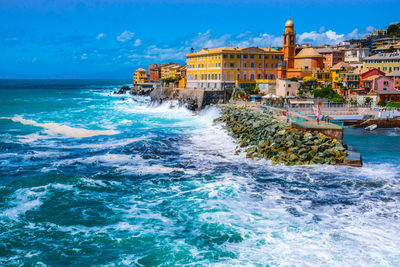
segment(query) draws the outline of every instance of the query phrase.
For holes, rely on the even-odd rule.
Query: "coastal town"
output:
[[[313,46],[307,43],[297,44],[294,23],[290,17],[283,26],[282,47],[227,47],[205,48],[187,53],[185,66],[173,62],[162,64],[150,64],[147,70],[141,67],[134,72],[132,94],[151,95],[152,101],[177,100],[191,110],[199,110],[210,104],[230,103],[235,106],[220,107],[224,114],[217,120],[226,123],[228,130],[239,138],[238,142],[244,147],[248,157],[259,157],[270,159],[276,163],[297,164],[323,163],[362,166],[361,154],[346,149],[343,140],[345,125],[354,125],[371,131],[377,128],[394,128],[400,126],[400,49],[400,24],[394,24],[383,30],[376,30],[361,39],[345,41],[333,46]],[[240,129],[249,129],[248,120],[253,117],[259,118],[260,113],[266,114],[270,124],[274,121],[276,131],[264,126],[254,128],[249,132],[241,132]],[[283,142],[280,153],[276,146],[280,144],[282,135],[294,141],[299,136],[298,146],[293,153],[292,141]],[[260,135],[254,136],[249,133],[269,131],[269,136],[262,139]],[[300,154],[301,144],[305,142],[310,143]],[[314,139],[317,140],[314,151],[309,151]],[[316,136],[306,140],[304,136],[312,133]],[[260,125],[260,118],[249,124]],[[322,145],[326,141],[325,137],[332,141]],[[306,134],[293,135],[294,132]]]
[[[307,43],[300,44],[296,43],[296,33],[294,22],[289,18],[283,28],[281,47],[229,47],[203,48],[198,51],[192,50],[186,57],[186,65],[182,66],[178,63],[150,64],[147,69],[140,68],[135,71],[133,77],[133,83],[135,87],[154,87],[159,86],[177,90],[224,90],[229,89],[233,90],[233,97],[257,101],[282,102],[288,105],[304,108],[317,105],[316,99],[320,97],[323,101],[322,107],[334,106],[338,107],[351,106],[354,115],[354,107],[374,107],[377,114],[385,108],[400,108],[400,26],[396,24],[391,25],[388,29],[376,30],[361,39],[345,41],[333,46],[326,45],[320,46],[313,46]]]

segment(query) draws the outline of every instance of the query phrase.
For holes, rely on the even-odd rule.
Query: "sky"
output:
[[[268,1],[254,0],[241,1],[237,0],[207,0],[203,1],[183,0],[172,0],[168,1],[154,0],[141,1],[111,0],[0,0],[0,79],[10,78],[17,79],[44,79],[48,78],[67,79],[83,78],[94,79],[130,79],[135,69],[154,63],[176,62],[184,64],[186,55],[192,48],[197,49],[224,46],[256,46],[260,47],[281,46],[281,36],[285,23],[290,15],[294,22],[298,43],[327,44],[335,44],[347,39],[362,37],[375,29],[386,28],[392,23],[400,22],[400,1],[396,0],[323,0],[272,0]]]

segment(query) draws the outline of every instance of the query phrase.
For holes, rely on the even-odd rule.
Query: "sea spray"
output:
[[[226,128],[236,139],[242,149],[247,153],[247,157],[253,158],[255,157],[270,160],[275,164],[297,165],[316,164],[331,164],[342,163],[346,155],[346,151],[342,144],[335,139],[320,133],[304,132],[293,128],[287,123],[281,120],[273,118],[271,115],[249,110],[245,108],[228,105],[220,105],[223,114],[214,121],[216,122],[220,121],[226,123]]]

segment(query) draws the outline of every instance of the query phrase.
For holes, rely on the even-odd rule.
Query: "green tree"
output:
[[[364,100],[364,104],[367,105],[368,105],[372,102],[372,98],[370,97],[366,97]]]
[[[244,89],[244,92],[247,94],[258,94],[260,91],[259,87],[254,85],[248,85],[250,86],[246,86]]]
[[[400,25],[398,24],[391,24],[387,29],[387,34],[389,37],[393,37],[398,36],[400,35]]]
[[[378,106],[383,106],[383,107],[387,105],[385,101],[383,100],[381,100],[378,102]]]
[[[317,79],[314,77],[304,77],[301,85],[302,85],[303,88],[306,88],[315,89],[317,85]]]

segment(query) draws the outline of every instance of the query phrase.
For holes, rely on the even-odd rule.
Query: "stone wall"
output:
[[[220,104],[228,102],[232,95],[233,89],[228,88],[224,90],[208,90],[196,89],[178,88],[174,89],[166,88],[157,88],[150,94],[152,101],[161,102],[168,100],[177,100],[180,104],[185,105],[188,109],[193,110],[201,110],[206,106],[212,104]]]

